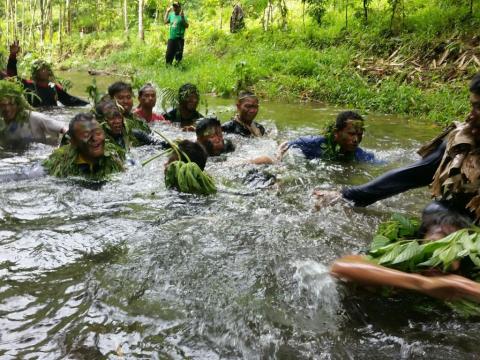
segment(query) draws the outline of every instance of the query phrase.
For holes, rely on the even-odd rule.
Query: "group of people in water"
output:
[[[78,176],[94,180],[105,180],[111,175],[125,170],[126,155],[132,147],[147,145],[167,148],[172,145],[154,134],[150,125],[156,122],[175,125],[185,131],[195,131],[196,141],[183,140],[176,144],[187,157],[175,160],[194,162],[203,170],[209,157],[236,150],[233,142],[224,138],[224,133],[245,137],[263,137],[269,133],[264,126],[255,121],[259,108],[259,98],[251,91],[241,91],[236,100],[236,113],[231,120],[223,124],[215,117],[201,115],[198,110],[200,94],[196,86],[188,83],[179,87],[177,98],[177,105],[169,111],[161,114],[155,112],[156,88],[147,83],[138,90],[138,106],[134,108],[134,91],[130,84],[120,81],[111,84],[106,95],[89,111],[79,113],[73,117],[67,126],[36,110],[61,104],[65,106],[89,106],[88,102],[71,95],[55,82],[51,66],[46,61],[36,60],[32,66],[31,80],[17,78],[17,64],[18,42],[11,45],[6,72],[1,73],[0,88],[0,142],[5,146],[16,146],[35,142],[48,143],[61,137],[61,144],[42,164],[46,173],[58,177]],[[470,84],[471,112],[464,123],[455,123],[419,151],[421,159],[413,164],[390,171],[366,184],[335,191],[318,190],[313,193],[322,207],[342,200],[355,206],[367,206],[377,201],[414,188],[430,185],[435,202],[427,206],[423,214],[423,235],[426,241],[434,241],[454,231],[478,222],[480,214],[480,74],[476,74]],[[364,257],[349,256],[333,262],[331,273],[336,277],[370,285],[391,286],[419,291],[435,297],[465,297],[480,302],[480,284],[468,279],[468,274],[444,274],[433,276],[406,273],[370,263]],[[306,136],[279,144],[277,157],[261,156],[250,161],[255,164],[274,164],[281,161],[287,151],[294,148],[306,158],[342,162],[375,162],[374,154],[360,148],[364,130],[364,118],[355,111],[342,111],[322,135]],[[173,152],[166,165],[176,156]]]

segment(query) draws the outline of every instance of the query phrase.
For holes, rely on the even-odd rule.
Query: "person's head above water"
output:
[[[103,156],[104,155],[105,135],[99,123],[95,119],[92,114],[84,113],[79,113],[70,121],[68,130],[71,140],[72,147],[76,148],[83,158],[88,161],[93,161]]]
[[[180,149],[181,161],[184,162],[189,162],[185,155],[190,159],[190,161],[195,163],[199,166],[201,170],[204,170],[208,157],[206,150],[199,143],[188,140],[183,140],[177,144],[179,151]],[[169,164],[175,161],[179,160],[176,152],[174,150],[165,164],[167,168]]]
[[[194,85],[190,83],[186,83],[179,88],[178,95],[179,106],[180,108],[189,112],[193,112],[197,109],[199,102],[200,98],[200,94],[198,88]]]
[[[26,120],[27,116],[26,117],[27,112],[25,110],[31,109],[30,105],[29,105],[24,96],[24,91],[22,85],[19,83],[7,80],[0,80],[0,114],[2,118],[7,124],[16,121]]]
[[[138,93],[139,107],[143,108],[144,109],[152,110],[156,103],[157,98],[156,97],[156,91],[155,87],[151,84],[147,83],[139,89]]]
[[[435,201],[429,204],[422,212],[422,220],[417,236],[426,240],[433,241],[440,239],[452,233],[461,229],[470,227],[472,225],[472,221],[466,216],[454,211],[444,204],[445,203]]]
[[[240,121],[247,124],[251,124],[257,115],[259,108],[259,102],[257,96],[253,93],[249,91],[241,91],[237,97],[236,104],[238,116]]]
[[[33,81],[38,82],[49,82],[53,80],[54,78],[53,70],[52,69],[51,64],[44,60],[38,59],[33,62],[31,68],[31,77]]]
[[[334,125],[332,124],[326,132],[331,132],[331,136],[333,136],[333,141],[339,146],[342,153],[353,153],[357,149],[363,138],[364,126],[364,121],[362,116],[355,112],[351,111],[343,111],[338,114]]]
[[[133,107],[133,89],[131,85],[121,81],[119,81],[112,84],[108,87],[108,92],[109,96],[117,102],[123,109],[125,113],[130,113]]]
[[[118,108],[116,104],[113,100],[103,100],[96,106],[95,111],[96,117],[99,122],[106,122],[110,131],[111,135],[116,136],[122,135],[124,128],[124,121],[123,116]]]
[[[197,140],[207,151],[209,156],[215,156],[219,155],[223,152],[225,145],[220,121],[215,117],[200,118],[196,123],[195,131],[196,131]]]

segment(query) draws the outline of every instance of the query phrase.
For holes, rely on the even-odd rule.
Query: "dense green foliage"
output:
[[[478,281],[480,270],[480,228],[474,227],[457,231],[439,240],[428,242],[414,239],[419,228],[419,222],[414,219],[408,219],[396,213],[390,220],[380,225],[370,247],[369,259],[380,265],[408,272],[421,272],[432,268],[436,268],[448,273],[453,267],[457,266],[459,261],[468,259],[472,264],[468,276]],[[453,310],[464,317],[480,316],[480,304],[464,299],[444,302]]]
[[[183,193],[188,193],[204,195],[216,194],[217,190],[212,178],[202,170],[200,168],[196,163],[190,161],[186,162],[177,160],[169,164],[165,171],[165,184],[167,188],[175,189]]]
[[[185,2],[185,9],[191,25],[187,32],[185,60],[181,66],[167,69],[164,65],[165,44],[168,28],[161,23],[167,1],[146,1],[143,22],[146,33],[144,42],[137,39],[135,28],[138,22],[136,8],[137,2],[127,2],[127,23],[124,22],[123,1],[112,1],[110,5],[91,1],[74,2],[69,34],[62,37],[61,46],[49,45],[46,39],[38,51],[48,57],[60,57],[65,67],[79,67],[87,62],[90,67],[113,69],[131,74],[137,86],[150,80],[162,87],[176,88],[184,82],[195,82],[203,92],[231,96],[242,87],[252,87],[261,97],[294,101],[318,100],[364,110],[407,114],[443,122],[462,119],[468,110],[466,81],[479,69],[478,38],[475,33],[480,21],[476,1],[414,0],[301,0],[295,1],[267,0],[242,2],[247,17],[246,30],[236,34],[228,33],[225,25],[231,12],[230,1],[198,0]],[[59,27],[66,33],[67,27],[54,22],[52,26],[52,44],[59,44]],[[125,23],[129,30],[125,33]]]
[[[77,150],[70,145],[64,145],[55,150],[43,163],[43,164],[49,175],[64,178],[75,176],[84,177],[89,180],[98,181],[103,181],[109,179],[113,174],[124,171],[123,161],[120,159],[124,157],[124,153],[120,153],[121,151],[118,147],[106,141],[105,144],[105,153],[98,163],[98,171],[87,173],[83,172],[76,163],[77,158],[79,154]]]

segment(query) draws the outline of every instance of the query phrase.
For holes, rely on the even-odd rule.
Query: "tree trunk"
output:
[[[398,4],[398,0],[393,0],[392,5],[392,11],[390,25],[390,31],[392,31],[393,27],[394,20]]]
[[[46,0],[40,0],[40,44],[43,48],[43,46],[45,35],[45,16],[46,18],[45,9],[45,4]]]
[[[9,26],[10,18],[10,1],[8,0],[6,0],[5,5],[5,12],[6,17],[5,21],[6,25],[5,30],[6,42],[6,46],[8,46],[10,42]]]
[[[138,5],[138,35],[140,40],[143,41],[144,41],[144,36],[143,17],[143,0],[139,0]]]
[[[223,28],[223,4],[221,4],[220,7],[220,30],[224,29]]]
[[[364,17],[365,23],[366,25],[368,22],[368,1],[370,0],[363,0]]]
[[[123,12],[124,24],[124,28],[125,32],[128,32],[128,13],[127,0],[124,0],[123,5]]]
[[[305,30],[305,10],[306,0],[302,0],[302,17],[303,27]]]
[[[66,0],[66,32],[69,36],[71,33],[71,2],[70,0]]]
[[[63,10],[62,1],[60,1],[59,4],[59,25],[58,32],[59,52],[59,56],[61,57],[63,53],[63,33],[62,35],[63,29],[63,18],[64,18],[63,14]]]
[[[350,1],[346,0],[345,7],[345,27],[347,31],[348,28],[348,8],[349,2]]]
[[[50,44],[53,45],[53,36],[54,32],[53,25],[53,10],[52,12],[53,4],[51,0],[50,0],[48,5],[48,24],[49,30]],[[53,47],[52,48],[53,50]]]
[[[12,4],[13,5],[12,9],[13,17],[13,40],[16,40],[18,36],[18,31],[17,10],[17,0],[14,0]]]

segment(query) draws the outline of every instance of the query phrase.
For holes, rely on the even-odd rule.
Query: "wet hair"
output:
[[[195,129],[197,137],[202,136],[206,130],[215,127],[221,127],[221,124],[219,120],[215,117],[205,117],[207,118],[202,118],[197,121],[195,125]]]
[[[417,236],[422,239],[429,231],[433,226],[451,226],[459,229],[471,227],[472,223],[471,219],[466,215],[458,212],[452,209],[442,202],[435,201],[429,204],[422,212],[422,221]]]
[[[480,73],[478,73],[471,79],[469,90],[476,95],[480,96]]]
[[[153,89],[156,93],[156,90],[154,86],[150,83],[148,83],[144,85],[138,90],[138,95],[139,97],[143,95],[146,90]]]
[[[237,97],[237,103],[243,103],[246,99],[255,98],[253,99],[258,99],[256,95],[253,92],[249,91],[240,91]]]
[[[179,89],[178,94],[178,101],[181,103],[185,101],[186,99],[192,95],[197,95],[195,96],[200,97],[200,94],[198,88],[194,85],[190,83],[187,83],[182,85]]]
[[[188,162],[188,161],[184,154],[186,154],[190,160],[195,163],[199,166],[201,170],[204,170],[207,161],[208,155],[205,149],[201,145],[196,142],[194,142],[187,140],[183,140],[177,144],[180,151],[181,158],[180,160],[184,162]],[[171,156],[176,156],[175,151]]]
[[[38,72],[43,68],[45,68],[48,70],[50,79],[54,77],[53,72],[51,64],[46,61],[42,59],[37,59],[32,63],[31,68],[31,76],[33,80],[36,80]]]
[[[343,111],[338,114],[336,120],[335,125],[335,129],[338,131],[343,130],[347,125],[347,121],[350,120],[355,120],[364,121],[363,117],[359,114],[357,112],[351,111]]]
[[[86,122],[91,122],[95,120],[93,114],[89,113],[78,113],[70,120],[68,130],[68,135],[73,139],[74,132],[75,126],[77,123]]]
[[[121,112],[114,101],[110,99],[105,99],[101,101],[100,101],[95,108],[95,112],[96,118],[100,120],[104,120],[105,119],[107,115],[112,115],[117,113],[121,116],[122,116]]]
[[[122,81],[119,81],[112,84],[108,87],[108,93],[111,98],[114,98],[116,94],[117,94],[122,91],[126,90],[133,94],[133,90],[131,85]]]

